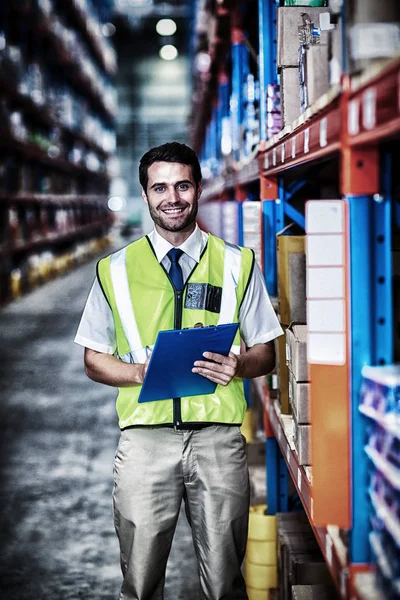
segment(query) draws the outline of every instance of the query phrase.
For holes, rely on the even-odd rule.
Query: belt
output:
[[[186,423],[182,423],[178,425],[173,425],[169,426],[171,427],[177,431],[183,431],[200,430],[215,425],[212,423],[192,423],[194,424],[189,423],[185,424]]]
[[[217,425],[221,425],[229,427],[234,426],[233,424],[219,423],[181,423],[177,425],[171,424],[149,425],[135,425],[124,427],[121,431],[132,429],[140,428],[147,429],[168,428],[173,429],[176,431],[194,431],[203,429]]]

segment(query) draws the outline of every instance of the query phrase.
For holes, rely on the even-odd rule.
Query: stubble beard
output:
[[[198,210],[198,202],[196,201],[193,205],[191,210],[184,221],[174,225],[169,222],[167,217],[164,218],[161,211],[157,211],[149,204],[149,209],[150,215],[154,223],[164,230],[172,232],[176,232],[184,230],[195,222]]]

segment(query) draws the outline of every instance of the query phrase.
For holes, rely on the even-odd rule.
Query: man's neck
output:
[[[173,232],[162,229],[155,225],[155,229],[159,235],[165,239],[174,246],[180,246],[191,236],[195,229],[195,224],[190,230],[186,231],[181,231]]]

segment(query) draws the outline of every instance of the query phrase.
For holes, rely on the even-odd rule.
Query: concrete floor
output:
[[[117,599],[121,582],[118,546],[114,530],[111,499],[113,458],[118,438],[118,431],[113,389],[90,381],[83,372],[83,349],[72,343],[95,271],[95,260],[78,269],[41,287],[0,311],[1,360],[0,447],[0,543],[2,558],[0,562],[0,597],[4,600],[110,600]],[[199,600],[199,591],[196,562],[189,528],[182,512],[168,565],[165,600]],[[265,491],[262,469],[254,472],[253,484]]]

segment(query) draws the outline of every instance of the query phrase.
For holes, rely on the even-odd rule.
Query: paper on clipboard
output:
[[[217,384],[191,371],[196,360],[204,360],[203,353],[207,351],[225,355],[228,355],[236,334],[239,324],[234,323],[214,326],[177,330],[160,331],[156,341],[138,400],[139,403],[189,396],[203,395],[213,393]]]

